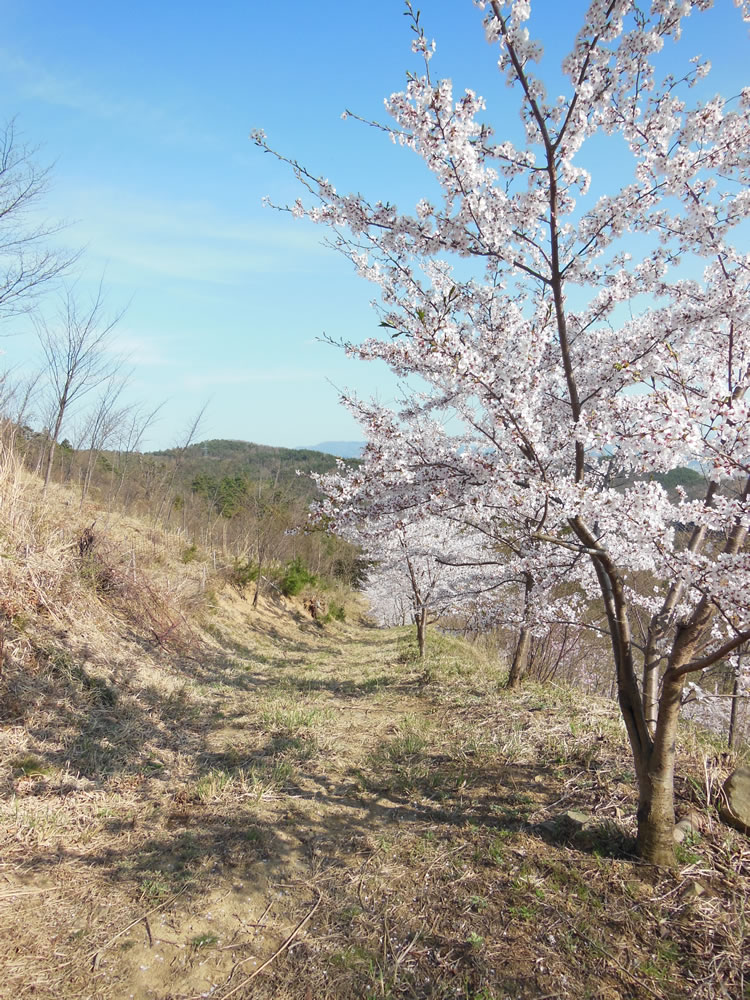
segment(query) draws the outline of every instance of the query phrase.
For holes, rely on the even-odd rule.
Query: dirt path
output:
[[[644,878],[627,855],[633,784],[618,717],[608,706],[588,704],[585,730],[575,721],[581,698],[530,691],[515,699],[499,698],[497,668],[466,646],[440,639],[426,668],[409,656],[404,630],[384,631],[353,624],[322,629],[293,607],[269,606],[252,614],[244,602],[228,601],[211,625],[212,643],[198,660],[174,664],[143,660],[111,678],[120,694],[116,702],[91,701],[85,713],[57,704],[57,725],[26,723],[15,760],[37,759],[39,767],[12,771],[3,804],[0,867],[1,997],[159,1000],[232,996],[297,1000],[425,997],[495,1000],[507,997],[672,997],[689,988],[695,996],[717,997],[718,971],[702,989],[685,979],[680,948],[699,950],[704,919],[670,875]],[[663,933],[665,917],[655,898],[667,897],[695,931],[688,946]],[[549,821],[570,809],[584,809],[597,820],[580,835]],[[726,926],[722,942],[733,977],[746,961],[742,938],[733,938]],[[631,927],[633,909],[643,908],[651,921],[638,932]],[[724,887],[727,908],[735,890]]]
[[[394,668],[400,638],[375,629],[339,627],[329,635],[297,612],[271,607],[250,616],[242,605],[229,606],[215,627],[214,671],[171,668],[168,690],[142,685],[133,700],[140,703],[137,718],[121,718],[102,742],[125,742],[123,731],[132,722],[131,756],[106,777],[96,773],[102,746],[89,747],[86,762],[80,744],[92,735],[78,733],[78,768],[14,775],[13,804],[4,815],[15,827],[0,860],[0,906],[5,934],[6,963],[0,996],[98,996],[135,998],[198,995],[257,967],[285,938],[296,924],[296,895],[329,849],[343,856],[381,821],[373,801],[363,801],[354,773],[409,714],[424,712],[415,677]]]

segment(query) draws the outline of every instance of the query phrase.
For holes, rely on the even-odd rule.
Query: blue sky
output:
[[[69,0],[2,0],[3,34],[0,44],[1,119],[15,116],[26,141],[39,147],[38,162],[55,164],[44,215],[67,221],[66,242],[87,249],[79,267],[81,290],[93,288],[101,276],[113,310],[130,303],[118,329],[118,346],[130,356],[135,372],[129,395],[135,400],[167,402],[148,442],[152,448],[173,445],[202,402],[209,401],[200,437],[227,437],[288,446],[361,437],[358,427],[338,405],[335,384],[389,401],[396,387],[385,369],[352,361],[317,339],[324,335],[357,339],[376,331],[377,319],[368,306],[374,289],[352,275],[348,262],[323,246],[325,231],[263,207],[264,194],[283,204],[299,194],[292,176],[248,139],[251,129],[262,127],[275,147],[331,179],[339,190],[354,190],[410,208],[422,192],[425,177],[414,157],[356,122],[340,120],[345,107],[365,117],[383,118],[383,97],[402,87],[407,69],[419,70],[401,0],[359,4],[321,0],[303,5],[183,0],[116,5]],[[470,85],[484,95],[498,130],[518,127],[515,105],[494,68],[496,56],[484,40],[480,12],[467,0],[426,0],[420,5],[426,32],[439,43],[432,72],[453,78],[457,92]],[[747,83],[747,34],[730,0],[718,0],[717,9],[685,34],[690,54],[718,52],[710,87],[731,94]],[[536,0],[532,25],[539,27],[553,68],[575,34],[585,3]],[[35,342],[22,320],[4,324],[6,364],[32,364]]]

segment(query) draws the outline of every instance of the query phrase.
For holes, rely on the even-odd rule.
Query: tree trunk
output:
[[[82,485],[80,506],[82,507],[85,500],[88,494],[93,473],[94,466],[98,452],[96,456],[93,455],[93,449],[90,449],[87,461],[87,464]]]
[[[660,700],[655,739],[650,751],[635,760],[638,777],[639,795],[637,845],[637,853],[646,862],[657,865],[671,866],[675,865],[674,840],[675,813],[674,808],[674,772],[675,742],[683,681],[679,680],[665,680]]]
[[[518,640],[516,645],[508,679],[507,684],[508,689],[514,690],[519,688],[527,670],[529,649],[531,637],[529,631],[523,626],[519,633]]]
[[[704,596],[693,610],[688,621],[677,627],[667,667],[663,678],[654,738],[648,752],[639,756],[633,749],[636,767],[639,771],[639,799],[637,847],[639,855],[649,863],[663,865],[674,865],[674,766],[677,726],[686,671],[702,641],[706,637],[714,615],[714,607]]]
[[[43,440],[39,447],[36,462],[34,468],[35,475],[41,475],[42,469],[47,447],[47,440]]]
[[[416,625],[419,654],[420,659],[424,659],[425,653],[426,615],[427,613],[425,607],[419,611],[415,613],[414,617]]]
[[[739,703],[741,695],[741,655],[734,670],[734,675],[728,734],[728,745],[730,749],[734,749],[738,743],[738,728],[737,724]]]
[[[508,689],[519,689],[527,669],[531,636],[526,624],[521,626],[507,683]],[[524,573],[524,580],[523,623],[528,622],[529,606],[534,584],[533,578],[530,573]]]
[[[659,612],[653,616],[649,625],[643,668],[642,683],[643,706],[649,733],[653,738],[656,732],[659,701],[659,689],[661,656],[659,651],[666,634],[666,627],[685,590],[685,585],[681,580],[672,584],[669,589]],[[694,528],[688,546],[688,551],[695,553],[702,551],[708,532],[703,524]],[[706,508],[713,507],[717,486],[716,482],[711,482],[708,486],[704,502]]]
[[[49,485],[52,472],[55,449],[56,439],[53,437],[50,441],[46,460],[44,477],[43,490],[46,491]]]
[[[645,862],[658,865],[673,866],[675,862],[673,781],[675,744],[682,680],[671,672],[688,660],[698,633],[695,625],[688,636],[685,632],[675,640],[671,659],[663,680],[655,736],[650,735],[635,672],[634,650],[630,628],[627,599],[622,577],[608,555],[602,551],[593,561],[601,591],[607,616],[617,679],[618,701],[630,742],[636,774],[639,796],[638,814],[637,853]],[[582,521],[575,519],[572,524],[581,539],[593,549],[597,541]]]
[[[58,407],[54,427],[50,436],[49,450],[47,458],[44,480],[43,491],[46,492],[50,481],[56,444],[61,430],[64,416],[68,401],[68,393],[70,385],[70,380],[68,379],[58,401]]]

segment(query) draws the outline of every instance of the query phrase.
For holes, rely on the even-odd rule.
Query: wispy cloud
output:
[[[145,101],[110,93],[95,84],[51,72],[30,59],[0,47],[0,74],[12,78],[19,92],[25,99],[38,101],[54,107],[63,108],[100,121],[115,121],[126,124],[142,133],[147,128],[165,144],[188,141],[194,146],[198,140],[204,145],[215,142],[213,137],[205,133],[198,137],[193,123],[188,123],[171,109],[163,108],[151,100]]]
[[[212,372],[188,372],[182,381],[187,388],[196,389],[209,389],[213,387],[249,385],[263,383],[297,383],[321,380],[321,373],[308,370],[280,369],[270,370],[219,370]]]
[[[323,234],[303,225],[287,226],[269,212],[268,221],[236,221],[226,218],[221,209],[204,202],[160,202],[104,188],[65,193],[66,212],[80,218],[71,231],[87,245],[89,256],[97,259],[101,265],[117,264],[144,277],[150,275],[153,281],[168,278],[223,286],[246,282],[250,274],[308,271],[320,266],[321,254],[330,259],[330,253],[322,245]]]
[[[179,346],[174,338],[159,337],[118,327],[115,332],[110,348],[113,353],[126,358],[128,364],[137,368],[177,368],[184,364],[179,355]]]

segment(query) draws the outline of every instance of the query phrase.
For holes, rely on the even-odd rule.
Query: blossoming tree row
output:
[[[345,345],[352,356],[381,361],[418,386],[398,412],[349,400],[362,415],[370,442],[365,469],[374,514],[447,519],[508,557],[533,590],[554,584],[563,569],[586,605],[596,600],[604,613],[621,709],[631,745],[639,793],[638,850],[650,862],[673,861],[675,733],[684,685],[702,670],[735,652],[750,636],[750,555],[747,544],[750,455],[750,258],[747,251],[750,197],[750,88],[723,98],[708,90],[709,64],[687,53],[679,71],[662,74],[665,48],[674,53],[686,17],[705,17],[712,0],[591,0],[562,65],[564,84],[559,95],[547,93],[528,0],[479,0],[485,33],[521,117],[524,137],[515,143],[493,134],[482,97],[471,91],[455,96],[450,81],[433,79],[430,67],[433,48],[410,6],[416,49],[424,68],[386,102],[392,123],[380,127],[409,152],[421,157],[442,192],[438,201],[421,200],[411,214],[346,193],[289,160],[310,197],[293,205],[294,213],[331,227],[359,273],[378,286],[383,336]],[[653,477],[690,462],[706,471],[707,489],[700,499],[671,495]],[[739,4],[737,28],[750,19],[748,4]]]

